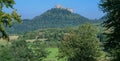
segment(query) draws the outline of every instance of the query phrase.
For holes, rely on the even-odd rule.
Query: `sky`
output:
[[[13,6],[17,9],[18,13],[22,16],[22,19],[31,19],[35,17],[36,16],[40,15],[46,11],[50,9],[55,7],[56,4],[59,4],[63,6],[64,7],[68,8],[72,8],[74,11],[74,12],[79,14],[90,19],[97,19],[101,18],[104,14],[101,10],[98,5],[100,1],[101,0],[15,0],[16,4]],[[8,11],[10,10],[5,10]]]

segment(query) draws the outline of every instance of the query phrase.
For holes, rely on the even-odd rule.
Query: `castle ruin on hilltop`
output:
[[[64,8],[62,5],[58,4],[54,6],[56,7],[54,8],[65,9],[71,12],[72,14],[74,12],[72,8]]]

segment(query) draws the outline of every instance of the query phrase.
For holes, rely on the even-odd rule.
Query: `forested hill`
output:
[[[22,33],[30,31],[33,31],[38,29],[53,28],[62,28],[66,27],[77,26],[82,24],[86,22],[90,22],[90,20],[80,15],[70,11],[66,9],[58,8],[53,8],[49,10],[40,15],[35,17],[31,20],[27,19],[24,19],[22,24],[14,24],[12,28],[10,29],[11,28],[8,29],[7,27],[7,29],[9,33]]]
[[[84,23],[82,22],[88,21],[88,19],[78,14],[74,13],[71,12],[66,9],[55,8],[51,8],[53,9],[47,11],[41,15],[34,18],[33,20],[36,20],[41,21],[39,20],[48,21],[53,21],[51,20],[58,21],[62,21],[60,22],[64,21],[62,22],[72,21],[77,22],[78,21],[80,23]]]

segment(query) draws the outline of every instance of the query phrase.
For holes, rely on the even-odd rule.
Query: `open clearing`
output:
[[[47,50],[51,53],[47,56],[48,57],[43,60],[48,61],[66,61],[66,59],[65,58],[58,60],[58,58],[57,58],[59,51],[58,53],[58,48],[51,48],[53,47],[49,48],[51,47],[47,48]]]

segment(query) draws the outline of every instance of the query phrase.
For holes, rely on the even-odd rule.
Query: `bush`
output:
[[[43,45],[38,42],[34,42],[36,43],[31,44],[31,47],[30,44],[26,43],[26,41],[24,40],[17,40],[19,41],[15,41],[11,42],[11,44],[5,46],[1,46],[0,53],[0,60],[5,61],[42,61],[42,59],[46,57],[48,53],[46,53],[48,52],[44,50],[46,49],[42,46]]]

